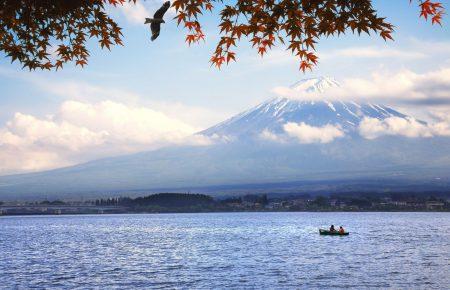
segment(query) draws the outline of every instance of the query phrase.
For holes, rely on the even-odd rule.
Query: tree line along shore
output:
[[[0,215],[30,215],[89,214],[144,213],[211,212],[279,211],[419,211],[450,211],[450,194],[430,194],[426,193],[418,194],[399,193],[381,194],[374,193],[370,194],[359,194],[353,193],[311,196],[307,194],[299,195],[288,195],[280,197],[263,194],[249,194],[235,197],[231,196],[218,198],[203,194],[177,193],[159,193],[136,198],[126,197],[114,197],[83,201],[46,200],[37,202],[0,202]]]

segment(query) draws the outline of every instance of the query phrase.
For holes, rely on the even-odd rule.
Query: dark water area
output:
[[[66,289],[185,288],[203,289],[232,288],[258,289],[329,288],[357,288],[448,289],[450,282],[450,213],[212,213],[208,214],[174,214],[6,217],[0,217],[0,289],[47,288]],[[318,227],[328,227],[331,223],[344,226],[350,233],[348,237],[322,236],[318,234]]]

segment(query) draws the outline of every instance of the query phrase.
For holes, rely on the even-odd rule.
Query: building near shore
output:
[[[427,201],[426,204],[426,209],[429,210],[442,210],[444,207],[444,203],[440,201]]]

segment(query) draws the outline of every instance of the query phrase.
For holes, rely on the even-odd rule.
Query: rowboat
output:
[[[328,230],[323,229],[319,229],[320,236],[321,235],[330,235],[341,236],[345,236],[349,235],[349,232],[340,233],[337,231],[332,232]]]

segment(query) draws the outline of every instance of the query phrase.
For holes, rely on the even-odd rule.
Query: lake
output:
[[[450,284],[450,213],[228,213],[55,216],[0,217],[0,288],[108,288],[193,288],[197,289],[230,288],[332,288],[345,287],[364,288],[447,288]],[[336,226],[343,225],[351,234],[345,237],[318,235],[318,227],[327,227],[332,223]]]

